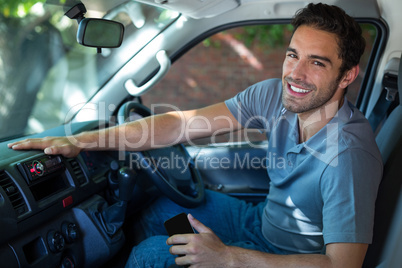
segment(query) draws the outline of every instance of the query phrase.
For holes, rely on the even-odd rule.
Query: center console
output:
[[[75,183],[70,173],[66,172],[66,166],[60,156],[44,156],[44,157],[17,164],[18,168],[28,185],[36,201],[40,201],[62,191],[75,186]],[[81,182],[82,184],[86,182],[86,180]]]
[[[0,233],[0,267],[93,267],[106,260],[120,248],[124,242],[124,235],[114,239],[106,236],[100,226],[94,221],[92,212],[96,210],[96,206],[105,207],[109,206],[108,202],[102,197],[107,185],[107,178],[110,162],[114,159],[109,154],[100,152],[84,153],[75,158],[65,158],[61,156],[33,156],[17,163],[13,162],[0,168]]]

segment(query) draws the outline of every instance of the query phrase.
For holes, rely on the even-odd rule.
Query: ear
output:
[[[340,88],[345,88],[349,85],[355,80],[359,73],[359,65],[357,65],[353,67],[345,73],[340,82],[339,85]]]

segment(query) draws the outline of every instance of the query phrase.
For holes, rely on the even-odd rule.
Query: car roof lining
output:
[[[223,14],[231,10],[250,4],[258,4],[259,0],[206,0],[202,1],[198,0],[187,0],[183,1],[173,0],[138,0],[136,1],[176,11],[177,11],[188,17],[198,19],[212,17]],[[336,5],[348,11],[348,14],[354,17],[380,18],[379,8],[375,0],[356,0],[352,1],[348,0],[330,0],[324,2],[331,5]],[[300,0],[294,0],[293,2],[287,3],[272,1],[272,3],[264,3],[265,5],[267,18],[289,18],[294,15],[295,11],[307,5],[310,1]]]

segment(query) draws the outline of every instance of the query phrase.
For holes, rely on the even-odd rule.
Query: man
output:
[[[145,211],[140,223],[147,238],[134,248],[127,263],[127,267],[163,267],[173,263],[195,267],[360,267],[372,236],[375,197],[382,174],[382,162],[370,127],[364,117],[344,96],[348,85],[354,81],[359,71],[358,64],[365,45],[358,24],[337,7],[320,4],[311,4],[297,13],[292,23],[296,26],[284,59],[282,80],[276,79],[267,80],[250,87],[230,100],[201,109],[182,112],[173,112],[99,131],[82,133],[76,136],[27,140],[10,144],[13,149],[43,149],[48,154],[62,154],[68,157],[76,156],[80,151],[98,148],[86,148],[86,144],[119,144],[117,140],[123,133],[130,144],[140,144],[135,150],[145,150],[150,149],[151,127],[158,144],[172,145],[183,129],[206,129],[206,123],[210,126],[209,136],[218,130],[236,130],[246,127],[268,129],[269,150],[288,162],[285,168],[267,168],[271,182],[266,202],[255,206],[218,193],[207,192],[206,203],[191,211],[188,217],[197,234],[177,235],[167,238],[161,222],[179,211],[179,207],[161,198]],[[190,131],[183,136],[192,139],[208,136],[204,131]],[[224,117],[228,120],[213,120],[217,116]],[[104,142],[112,137],[116,138],[116,142]]]

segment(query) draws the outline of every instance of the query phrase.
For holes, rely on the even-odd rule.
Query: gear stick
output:
[[[127,167],[123,167],[119,170],[118,175],[119,195],[119,199],[122,201],[128,202],[130,200],[132,193],[133,189],[134,189],[137,177],[137,173],[134,170]]]
[[[127,205],[128,200],[129,201],[135,185],[137,177],[137,173],[133,170],[127,167],[123,167],[118,170],[117,177],[119,192],[118,201],[111,205],[103,209],[98,213],[97,217],[107,234],[112,238],[124,223]]]

